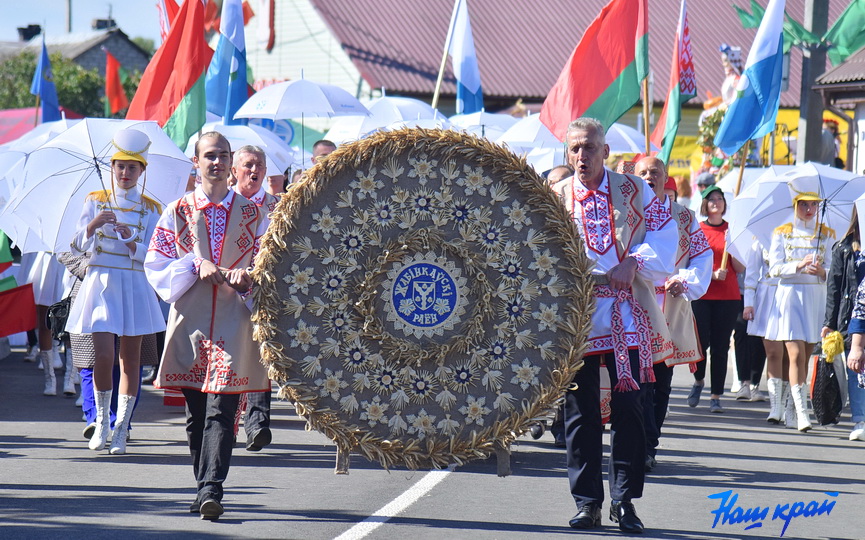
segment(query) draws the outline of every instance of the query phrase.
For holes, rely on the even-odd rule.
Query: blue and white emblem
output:
[[[442,335],[444,330],[450,330],[460,321],[467,302],[465,295],[465,279],[453,263],[445,258],[430,252],[408,258],[389,272],[384,292],[388,320],[394,323],[395,327],[404,331],[406,335],[423,336]]]

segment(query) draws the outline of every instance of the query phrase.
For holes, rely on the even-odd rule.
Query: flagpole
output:
[[[38,93],[36,96],[36,102],[34,120],[34,127],[38,126],[39,122],[39,116],[40,100],[40,96]]]
[[[649,116],[649,92],[648,75],[643,81],[643,112],[644,122],[645,144],[645,155],[649,156],[651,152],[650,139]]]
[[[738,195],[740,191],[743,179],[744,170],[749,148],[750,143],[750,139],[746,141],[741,151],[742,152],[740,160],[740,168],[734,193],[734,197]]]
[[[436,110],[442,82],[450,45],[453,35],[454,25],[458,10],[461,0],[455,0],[455,2],[445,41],[443,54],[431,104],[432,108]]]

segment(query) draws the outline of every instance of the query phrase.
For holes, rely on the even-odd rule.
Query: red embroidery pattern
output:
[[[655,197],[653,197],[652,201],[645,211],[646,225],[646,231],[656,231],[662,229],[671,218],[670,211]]]
[[[613,244],[613,226],[609,198],[606,194],[595,191],[581,190],[576,194],[579,199],[575,198],[575,206],[578,200],[581,208],[582,220],[576,220],[577,225],[582,227],[584,240],[590,249],[600,254],[607,252]]]
[[[175,243],[176,238],[173,231],[158,226],[154,231],[148,250],[151,251],[155,251],[166,257],[173,258],[177,258],[177,253]]]
[[[689,256],[693,260],[694,258],[710,249],[708,241],[703,232],[699,227],[695,231],[690,234]]]
[[[611,332],[613,340],[613,353],[618,381],[613,391],[624,391],[639,390],[639,386],[636,382],[631,372],[628,354],[628,345],[625,339],[625,328],[621,310],[621,304],[627,301],[630,305],[637,336],[639,340],[638,345],[640,375],[642,382],[654,382],[654,376],[652,368],[652,342],[649,336],[653,336],[652,328],[645,311],[634,298],[631,291],[622,289],[615,290],[606,285],[595,285],[595,293],[597,298],[614,298],[611,322]]]

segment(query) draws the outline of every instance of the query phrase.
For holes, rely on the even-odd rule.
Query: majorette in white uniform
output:
[[[120,336],[136,336],[165,331],[165,321],[155,293],[146,278],[143,266],[149,243],[160,214],[160,204],[142,194],[138,185],[126,191],[115,184],[113,178],[111,191],[96,191],[88,195],[71,246],[72,252],[78,254],[90,251],[91,256],[86,274],[69,316],[67,330],[72,333],[108,332]],[[130,151],[137,155],[145,154],[150,141],[144,133],[130,129],[118,131],[113,141],[118,150],[111,160],[122,159],[126,148],[138,149],[144,145],[145,150],[138,152]],[[103,210],[113,211],[118,225],[124,224],[131,228],[133,234],[128,240],[120,239],[114,229],[115,224],[105,224],[91,236],[87,237],[87,225]],[[135,254],[131,253],[127,245],[130,241],[136,244]]]
[[[754,318],[748,322],[747,333],[754,336],[765,337],[768,324],[770,319],[775,319],[779,316],[775,300],[779,278],[771,275],[769,271],[769,253],[757,239],[755,239],[748,253],[744,283],[744,308],[750,307],[754,308]]]
[[[820,226],[819,235],[816,230],[817,218],[805,223],[795,217],[793,222],[777,227],[773,233],[769,255],[770,275],[779,278],[775,299],[777,316],[769,319],[766,330],[766,339],[777,341],[803,340],[808,343],[816,343],[820,341],[820,334],[827,293],[825,280],[819,276],[801,273],[796,266],[809,254],[816,254],[818,260],[827,271],[831,264],[831,248],[834,243],[835,235],[834,231],[824,225]],[[794,199],[794,211],[796,206],[796,199]]]

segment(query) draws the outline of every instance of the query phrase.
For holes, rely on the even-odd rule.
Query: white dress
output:
[[[824,228],[819,238],[815,235],[813,223],[805,224],[798,220],[779,227],[774,231],[769,252],[769,275],[779,278],[775,299],[776,316],[768,318],[765,339],[776,341],[803,340],[808,343],[819,343],[827,293],[825,280],[816,275],[803,274],[796,268],[806,255],[816,253],[824,268],[828,271],[831,264],[831,247],[834,243],[835,233],[830,229]]]
[[[35,252],[22,254],[18,277],[19,284],[32,283],[35,305],[50,306],[63,298],[64,286],[63,278],[65,269],[54,257],[51,252]]]
[[[145,335],[165,330],[166,324],[155,293],[146,278],[143,266],[149,243],[160,214],[143,203],[137,186],[130,190],[115,189],[108,202],[101,202],[92,193],[87,199],[71,245],[73,253],[92,252],[86,275],[70,312],[67,330],[72,333],[108,332],[121,336]],[[119,239],[112,224],[103,225],[92,237],[87,237],[86,226],[103,209],[111,210],[116,214],[118,224],[125,224],[134,229],[135,255],[131,254],[126,243]]]
[[[769,275],[769,254],[759,241],[755,239],[748,254],[744,283],[744,307],[754,307],[754,318],[748,322],[747,333],[754,336],[765,337],[769,320],[779,317],[775,300],[779,278]]]

